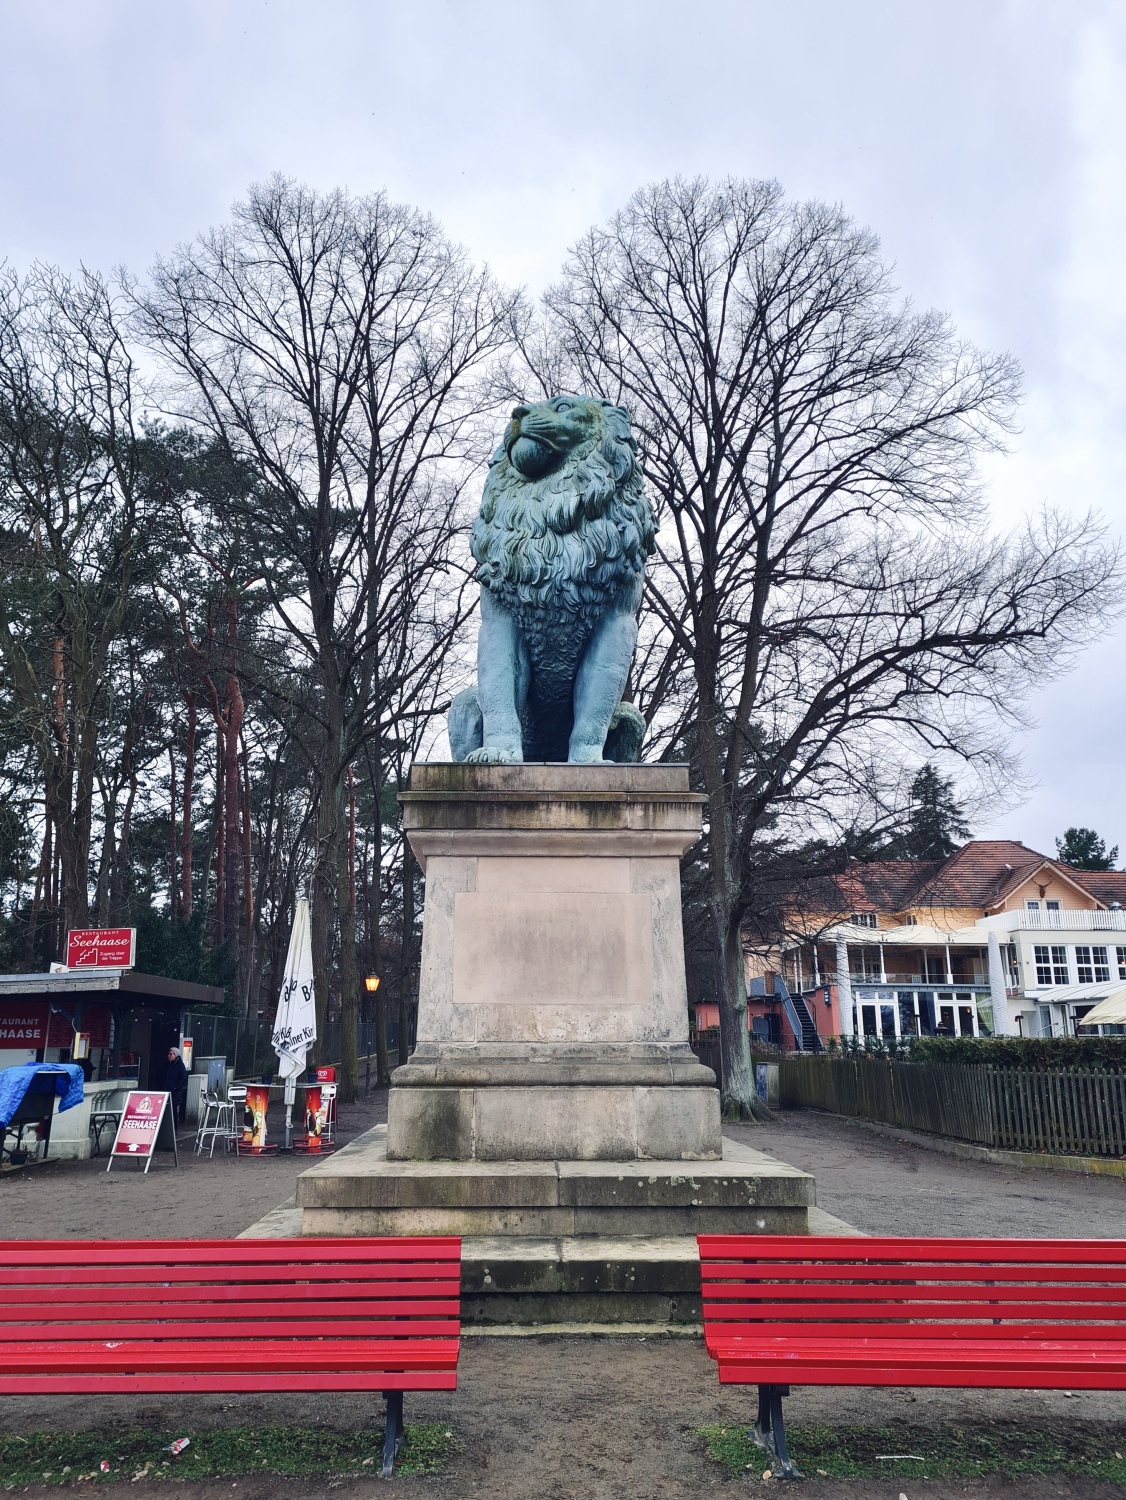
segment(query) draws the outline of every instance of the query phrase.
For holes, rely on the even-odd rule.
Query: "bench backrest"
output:
[[[769,1323],[771,1335],[827,1333],[835,1324],[837,1332],[864,1334],[864,1324],[880,1323],[882,1334],[909,1333],[912,1323],[946,1324],[979,1338],[990,1329],[1011,1338],[1013,1333],[1063,1336],[1065,1328],[1082,1327],[1084,1336],[1122,1338],[1126,1317],[1126,1240],[1049,1240],[703,1235],[698,1236],[705,1330],[709,1347],[753,1324],[761,1335]]]
[[[0,1344],[73,1340],[158,1339],[178,1342],[264,1338],[403,1341],[459,1336],[460,1239],[456,1237],[380,1238],[327,1238],[137,1241],[0,1241]]]

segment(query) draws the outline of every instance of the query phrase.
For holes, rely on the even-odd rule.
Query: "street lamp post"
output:
[[[366,1022],[365,1094],[370,1094],[370,1070],[372,1039],[371,1013],[375,995],[381,983],[379,975],[369,975],[365,977],[366,1005]]]

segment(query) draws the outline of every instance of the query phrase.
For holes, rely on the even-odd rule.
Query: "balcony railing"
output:
[[[886,970],[883,979],[877,974],[850,971],[850,982],[857,984],[883,984],[917,988],[988,987],[988,976],[980,971],[966,972],[962,970],[955,971],[952,981],[942,978],[927,977],[917,973],[913,974],[890,970]]]
[[[1012,924],[1023,930],[1066,929],[1085,931],[1126,931],[1126,910],[1104,910],[1098,911],[1065,909],[1060,911],[1033,911],[1025,910],[1010,914],[1018,919]]]

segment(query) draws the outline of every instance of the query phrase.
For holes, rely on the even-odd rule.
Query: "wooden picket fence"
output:
[[[996,1148],[1054,1154],[1117,1157],[1126,1156],[1126,1074],[1085,1068],[1042,1070],[902,1062],[888,1060],[791,1056],[780,1062],[780,1101],[783,1107],[815,1108]]]

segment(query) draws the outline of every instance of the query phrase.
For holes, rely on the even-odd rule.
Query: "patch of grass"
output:
[[[785,1430],[791,1457],[805,1476],[844,1478],[878,1477],[902,1479],[948,1477],[973,1478],[989,1473],[1012,1477],[1054,1474],[1089,1475],[1126,1485],[1126,1428],[1109,1431],[1091,1426],[1020,1428],[1006,1425],[966,1428],[940,1428],[904,1425],[886,1428],[794,1424]],[[709,1457],[726,1468],[729,1477],[759,1478],[772,1464],[764,1451],[754,1443],[749,1425],[710,1425],[699,1430]]]
[[[137,1428],[73,1433],[60,1431],[0,1435],[0,1485],[7,1489],[32,1483],[115,1482],[162,1478],[199,1479],[266,1473],[290,1476],[379,1474],[382,1461],[383,1429],[343,1432],[324,1427],[265,1426],[216,1428],[200,1431],[189,1428],[163,1433]],[[436,1474],[460,1445],[451,1428],[443,1424],[409,1424],[395,1467],[395,1474]],[[176,1437],[190,1437],[190,1446],[176,1456],[164,1450]]]

